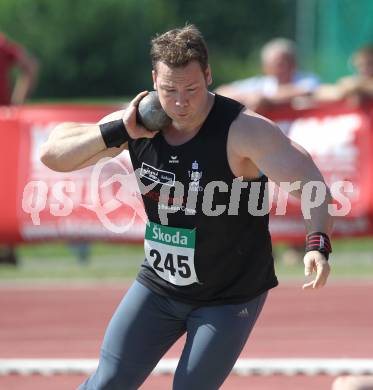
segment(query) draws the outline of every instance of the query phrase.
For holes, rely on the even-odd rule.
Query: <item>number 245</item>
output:
[[[177,255],[177,263],[175,267],[173,254],[169,253],[168,252],[164,260],[163,269],[162,266],[162,258],[160,253],[155,249],[150,250],[150,257],[155,258],[153,265],[154,269],[164,273],[164,270],[168,270],[172,276],[176,276],[176,271],[181,277],[185,278],[189,278],[191,275],[191,271],[188,262],[188,257],[184,255]]]

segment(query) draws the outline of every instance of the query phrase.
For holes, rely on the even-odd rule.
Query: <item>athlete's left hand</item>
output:
[[[316,276],[314,280],[303,284],[303,289],[315,289],[323,287],[326,283],[330,272],[330,267],[328,262],[323,254],[317,251],[311,251],[306,253],[304,257],[305,273],[306,276],[310,276],[314,272],[316,272]]]

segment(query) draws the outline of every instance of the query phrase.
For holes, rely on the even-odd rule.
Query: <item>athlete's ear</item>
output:
[[[205,76],[206,83],[207,85],[208,86],[212,84],[212,75],[210,65],[208,65],[204,72]]]
[[[157,86],[156,88],[157,82],[157,74],[156,70],[153,69],[152,72],[153,86],[154,90],[157,90]]]

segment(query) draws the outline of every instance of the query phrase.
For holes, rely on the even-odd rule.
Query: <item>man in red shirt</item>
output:
[[[37,62],[21,46],[7,39],[7,38],[4,34],[0,33],[0,105],[22,104],[29,94],[35,82],[37,73]],[[13,68],[17,68],[18,72],[14,86],[12,89],[11,76],[11,72]]]
[[[23,104],[30,92],[35,82],[38,68],[36,60],[29,55],[23,47],[7,39],[5,35],[0,32],[0,106],[6,105]],[[13,246],[4,245],[0,245],[0,263],[17,264],[17,257]],[[10,75],[14,67],[17,71],[14,86]]]

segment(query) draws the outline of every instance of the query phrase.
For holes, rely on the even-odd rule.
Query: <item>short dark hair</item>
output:
[[[155,37],[151,41],[151,49],[150,53],[153,69],[156,69],[157,62],[163,62],[171,67],[182,67],[194,60],[198,62],[204,71],[208,65],[208,50],[204,39],[200,31],[195,26],[190,24],[182,28],[173,29]]]

